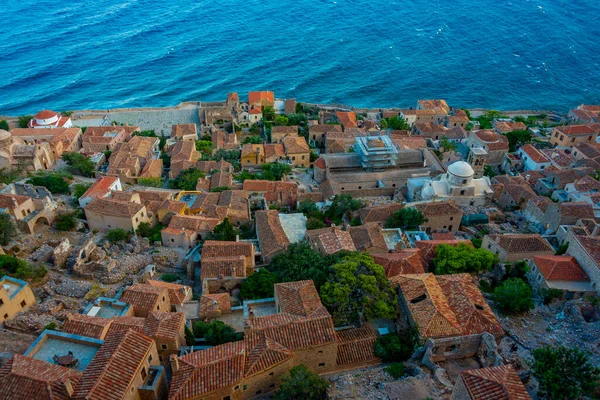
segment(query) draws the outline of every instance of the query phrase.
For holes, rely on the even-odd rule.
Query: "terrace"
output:
[[[72,356],[73,359],[71,363],[72,367],[80,371],[84,371],[90,363],[104,341],[97,339],[55,331],[45,330],[28,349],[24,355],[29,357],[47,362],[51,364],[58,364],[57,360],[67,355]]]
[[[100,297],[93,302],[89,304],[83,313],[90,316],[95,316],[103,318],[111,318],[117,316],[122,316],[127,315],[130,307],[127,303],[119,301],[115,299],[103,297]]]
[[[8,276],[4,276],[0,281],[0,283],[7,292],[11,300],[21,289],[27,285],[27,282],[14,278]]]

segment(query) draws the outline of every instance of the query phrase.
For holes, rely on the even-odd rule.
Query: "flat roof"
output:
[[[80,371],[84,371],[90,363],[104,341],[97,339],[61,332],[49,330],[45,330],[28,349],[24,355],[35,359],[44,361],[55,365],[54,356],[62,356],[67,355],[70,351],[79,362],[74,368]]]
[[[279,214],[279,219],[283,229],[286,235],[291,243],[297,243],[303,240],[306,233],[306,227],[307,219],[305,215],[301,213],[294,213],[292,214]]]
[[[27,285],[27,282],[9,276],[5,276],[0,279],[0,283],[8,293],[10,299],[12,299],[21,289]]]

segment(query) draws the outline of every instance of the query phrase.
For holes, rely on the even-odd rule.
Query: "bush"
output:
[[[291,171],[291,166],[287,164],[281,163],[269,163],[261,165],[261,178],[267,180],[276,181],[280,181],[284,176],[288,175]]]
[[[41,278],[46,275],[47,271],[44,267],[35,267],[25,261],[14,256],[4,255],[0,255],[0,276],[5,275],[9,275],[19,279],[28,279]]]
[[[70,194],[70,190],[69,185],[65,178],[59,174],[55,173],[49,173],[33,176],[26,182],[35,186],[42,186],[46,188],[53,194]]]
[[[514,314],[528,311],[534,307],[533,296],[533,292],[530,286],[526,282],[519,278],[510,278],[500,284],[493,292],[493,299],[497,302],[500,309],[504,312],[510,314]]]
[[[153,226],[147,222],[143,222],[138,225],[138,229],[136,230],[136,234],[144,238],[148,238],[151,243],[158,242],[162,241],[161,232],[164,227],[160,224],[155,225],[157,226]]]
[[[185,326],[185,335],[186,345],[191,346],[193,346],[195,343],[195,339],[193,331],[188,328],[187,323]]]
[[[259,271],[252,274],[242,283],[240,290],[240,297],[245,300],[247,299],[251,300],[269,298],[274,297],[274,284],[278,282],[278,276],[263,268]]]
[[[192,167],[181,172],[176,178],[169,181],[169,188],[174,189],[178,189],[182,190],[191,191],[195,190],[199,178],[204,178],[205,174],[201,171],[193,167]]]
[[[230,342],[241,340],[243,338],[243,334],[235,332],[235,330],[230,326],[221,321],[215,320],[209,323],[201,321],[194,322],[193,329],[194,336],[200,338],[204,338],[208,344],[214,346]]]
[[[404,376],[404,372],[405,368],[404,364],[400,362],[396,362],[386,366],[385,370],[392,378],[397,379],[398,379]]]
[[[392,215],[385,223],[385,228],[399,228],[405,230],[413,230],[423,223],[425,219],[422,213],[418,209],[412,208],[403,208]]]
[[[453,246],[445,244],[441,244],[436,247],[436,257],[434,260],[435,274],[451,274],[462,273],[483,272],[489,270],[497,261],[497,256],[491,252],[485,249],[475,248],[463,243]]]
[[[534,364],[532,368],[533,374],[539,382],[539,394],[550,399],[577,399],[583,396],[587,396],[591,398],[598,398],[598,389],[600,389],[600,369],[594,366],[590,360],[588,354],[577,348],[567,348],[563,346],[555,347],[547,346],[533,350]]]
[[[417,328],[407,328],[394,333],[390,333],[386,335],[377,337],[377,338],[374,344],[374,354],[385,362],[395,362],[408,360],[412,355],[419,345],[419,334]]]
[[[14,223],[12,219],[8,214],[4,213],[0,213],[0,245],[6,245],[17,235],[17,231]]]
[[[547,305],[551,303],[554,299],[561,299],[563,296],[563,291],[559,289],[552,288],[548,289],[544,288],[545,289],[540,290],[540,295],[542,296],[544,304]]]
[[[91,184],[82,184],[78,183],[73,186],[73,195],[78,201],[84,193],[91,187]]]
[[[329,382],[325,379],[301,364],[293,368],[281,378],[281,385],[279,389],[275,394],[275,400],[282,400],[297,399],[308,400],[321,400],[329,398],[327,393],[329,386]]]
[[[317,218],[308,218],[306,226],[307,230],[312,230],[326,228],[327,226],[323,221]]]
[[[222,222],[215,226],[209,238],[213,240],[224,241],[235,241],[237,236],[236,230],[235,230],[234,226],[230,223],[228,218],[225,218]]]
[[[43,330],[57,330],[57,325],[54,321],[44,326]]]
[[[129,239],[129,233],[123,229],[119,228],[115,229],[108,230],[105,236],[108,241],[112,243],[125,242]]]
[[[165,282],[171,283],[176,281],[180,279],[179,275],[175,274],[167,273],[161,275],[161,280]]]
[[[62,158],[69,166],[69,170],[70,172],[88,177],[93,177],[94,175],[95,166],[91,160],[83,154],[74,152],[68,152],[62,154]]]
[[[73,214],[61,214],[56,217],[54,224],[54,228],[60,231],[72,231],[76,226],[77,222]]]
[[[33,119],[33,115],[23,115],[18,117],[18,124],[19,128],[27,128],[28,126],[29,121]]]
[[[10,129],[8,122],[5,120],[0,120],[0,130],[2,130],[9,131]]]
[[[142,186],[152,187],[159,188],[163,186],[165,182],[163,178],[159,177],[151,177],[147,178],[138,178],[138,184]]]

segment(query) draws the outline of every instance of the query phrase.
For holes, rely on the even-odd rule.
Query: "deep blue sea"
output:
[[[274,90],[277,97],[318,103],[333,102],[369,107],[386,106],[414,106],[418,98],[445,98],[453,106],[511,109],[521,108],[566,109],[582,103],[600,103],[600,0],[372,0],[212,0],[0,0],[3,24],[0,30],[0,115],[32,113],[47,107],[55,110],[174,105],[187,100],[224,100],[228,91],[238,91],[244,97],[249,90]]]

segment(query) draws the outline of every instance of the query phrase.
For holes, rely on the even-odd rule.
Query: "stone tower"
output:
[[[468,162],[472,167],[474,171],[474,178],[477,179],[483,177],[484,173],[484,169],[488,154],[487,151],[482,148],[471,148],[469,154],[468,158]]]

